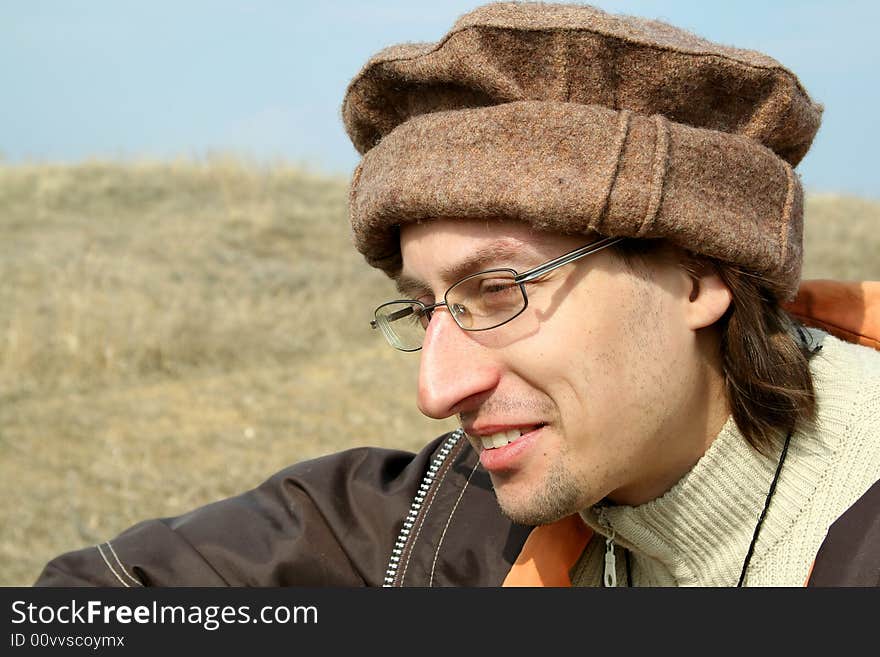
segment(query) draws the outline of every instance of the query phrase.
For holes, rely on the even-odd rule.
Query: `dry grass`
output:
[[[391,352],[366,327],[370,308],[392,293],[385,276],[369,269],[349,245],[345,182],[278,165],[261,167],[230,159],[206,162],[0,167],[0,447],[4,451],[0,469],[0,585],[28,585],[53,555],[105,539],[140,519],[179,513],[200,504],[247,489],[291,462],[361,443],[414,449],[455,423],[426,421],[414,408],[415,357]],[[807,277],[880,278],[880,202],[822,196],[807,200]]]

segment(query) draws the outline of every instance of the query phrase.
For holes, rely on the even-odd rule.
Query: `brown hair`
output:
[[[710,268],[716,272],[732,292],[732,302],[725,314],[715,325],[720,335],[720,350],[726,395],[734,419],[740,431],[752,447],[765,455],[775,434],[786,434],[797,427],[814,422],[816,407],[815,392],[808,361],[810,354],[809,347],[799,337],[800,326],[781,306],[769,283],[759,276],[739,266],[680,249],[672,249],[662,240],[624,240],[615,249],[631,267],[635,260],[643,263],[648,255],[672,254],[691,276],[695,277]]]

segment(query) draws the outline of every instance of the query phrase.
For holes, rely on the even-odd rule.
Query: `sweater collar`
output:
[[[777,464],[780,448],[775,445],[767,458],[752,448],[739,431],[731,416],[696,465],[662,496],[638,506],[615,505],[602,503],[581,512],[584,521],[597,532],[607,536],[613,534],[617,544],[632,551],[636,560],[649,559],[658,584],[686,586],[730,586],[736,583]]]

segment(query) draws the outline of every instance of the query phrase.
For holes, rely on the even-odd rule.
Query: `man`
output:
[[[362,448],[291,466],[252,492],[174,518],[146,522],[99,546],[64,555],[47,565],[39,585],[584,585],[706,585],[878,584],[878,554],[866,519],[876,519],[880,498],[880,353],[795,324],[779,305],[794,298],[800,279],[803,192],[793,168],[807,152],[822,114],[793,74],[765,55],[718,46],[665,24],[605,14],[590,7],[510,3],[483,6],[463,17],[439,43],[390,47],[371,59],[349,86],[342,108],[347,131],[363,158],[351,183],[351,221],[357,249],[396,280],[401,298],[378,307],[372,326],[400,351],[420,351],[419,406],[430,417],[459,416],[463,429],[432,441],[418,455]]]

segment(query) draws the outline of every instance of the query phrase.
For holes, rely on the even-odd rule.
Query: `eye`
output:
[[[428,313],[424,312],[421,308],[415,308],[411,318],[412,323],[419,326],[426,331],[428,325],[430,321],[430,317]]]
[[[500,298],[512,294],[518,294],[518,286],[510,277],[505,278],[488,278],[480,280],[479,294],[484,297],[490,297]]]
[[[512,283],[508,280],[503,280],[499,279],[497,280],[493,280],[483,281],[482,290],[485,293],[492,293],[505,291],[511,287]]]

